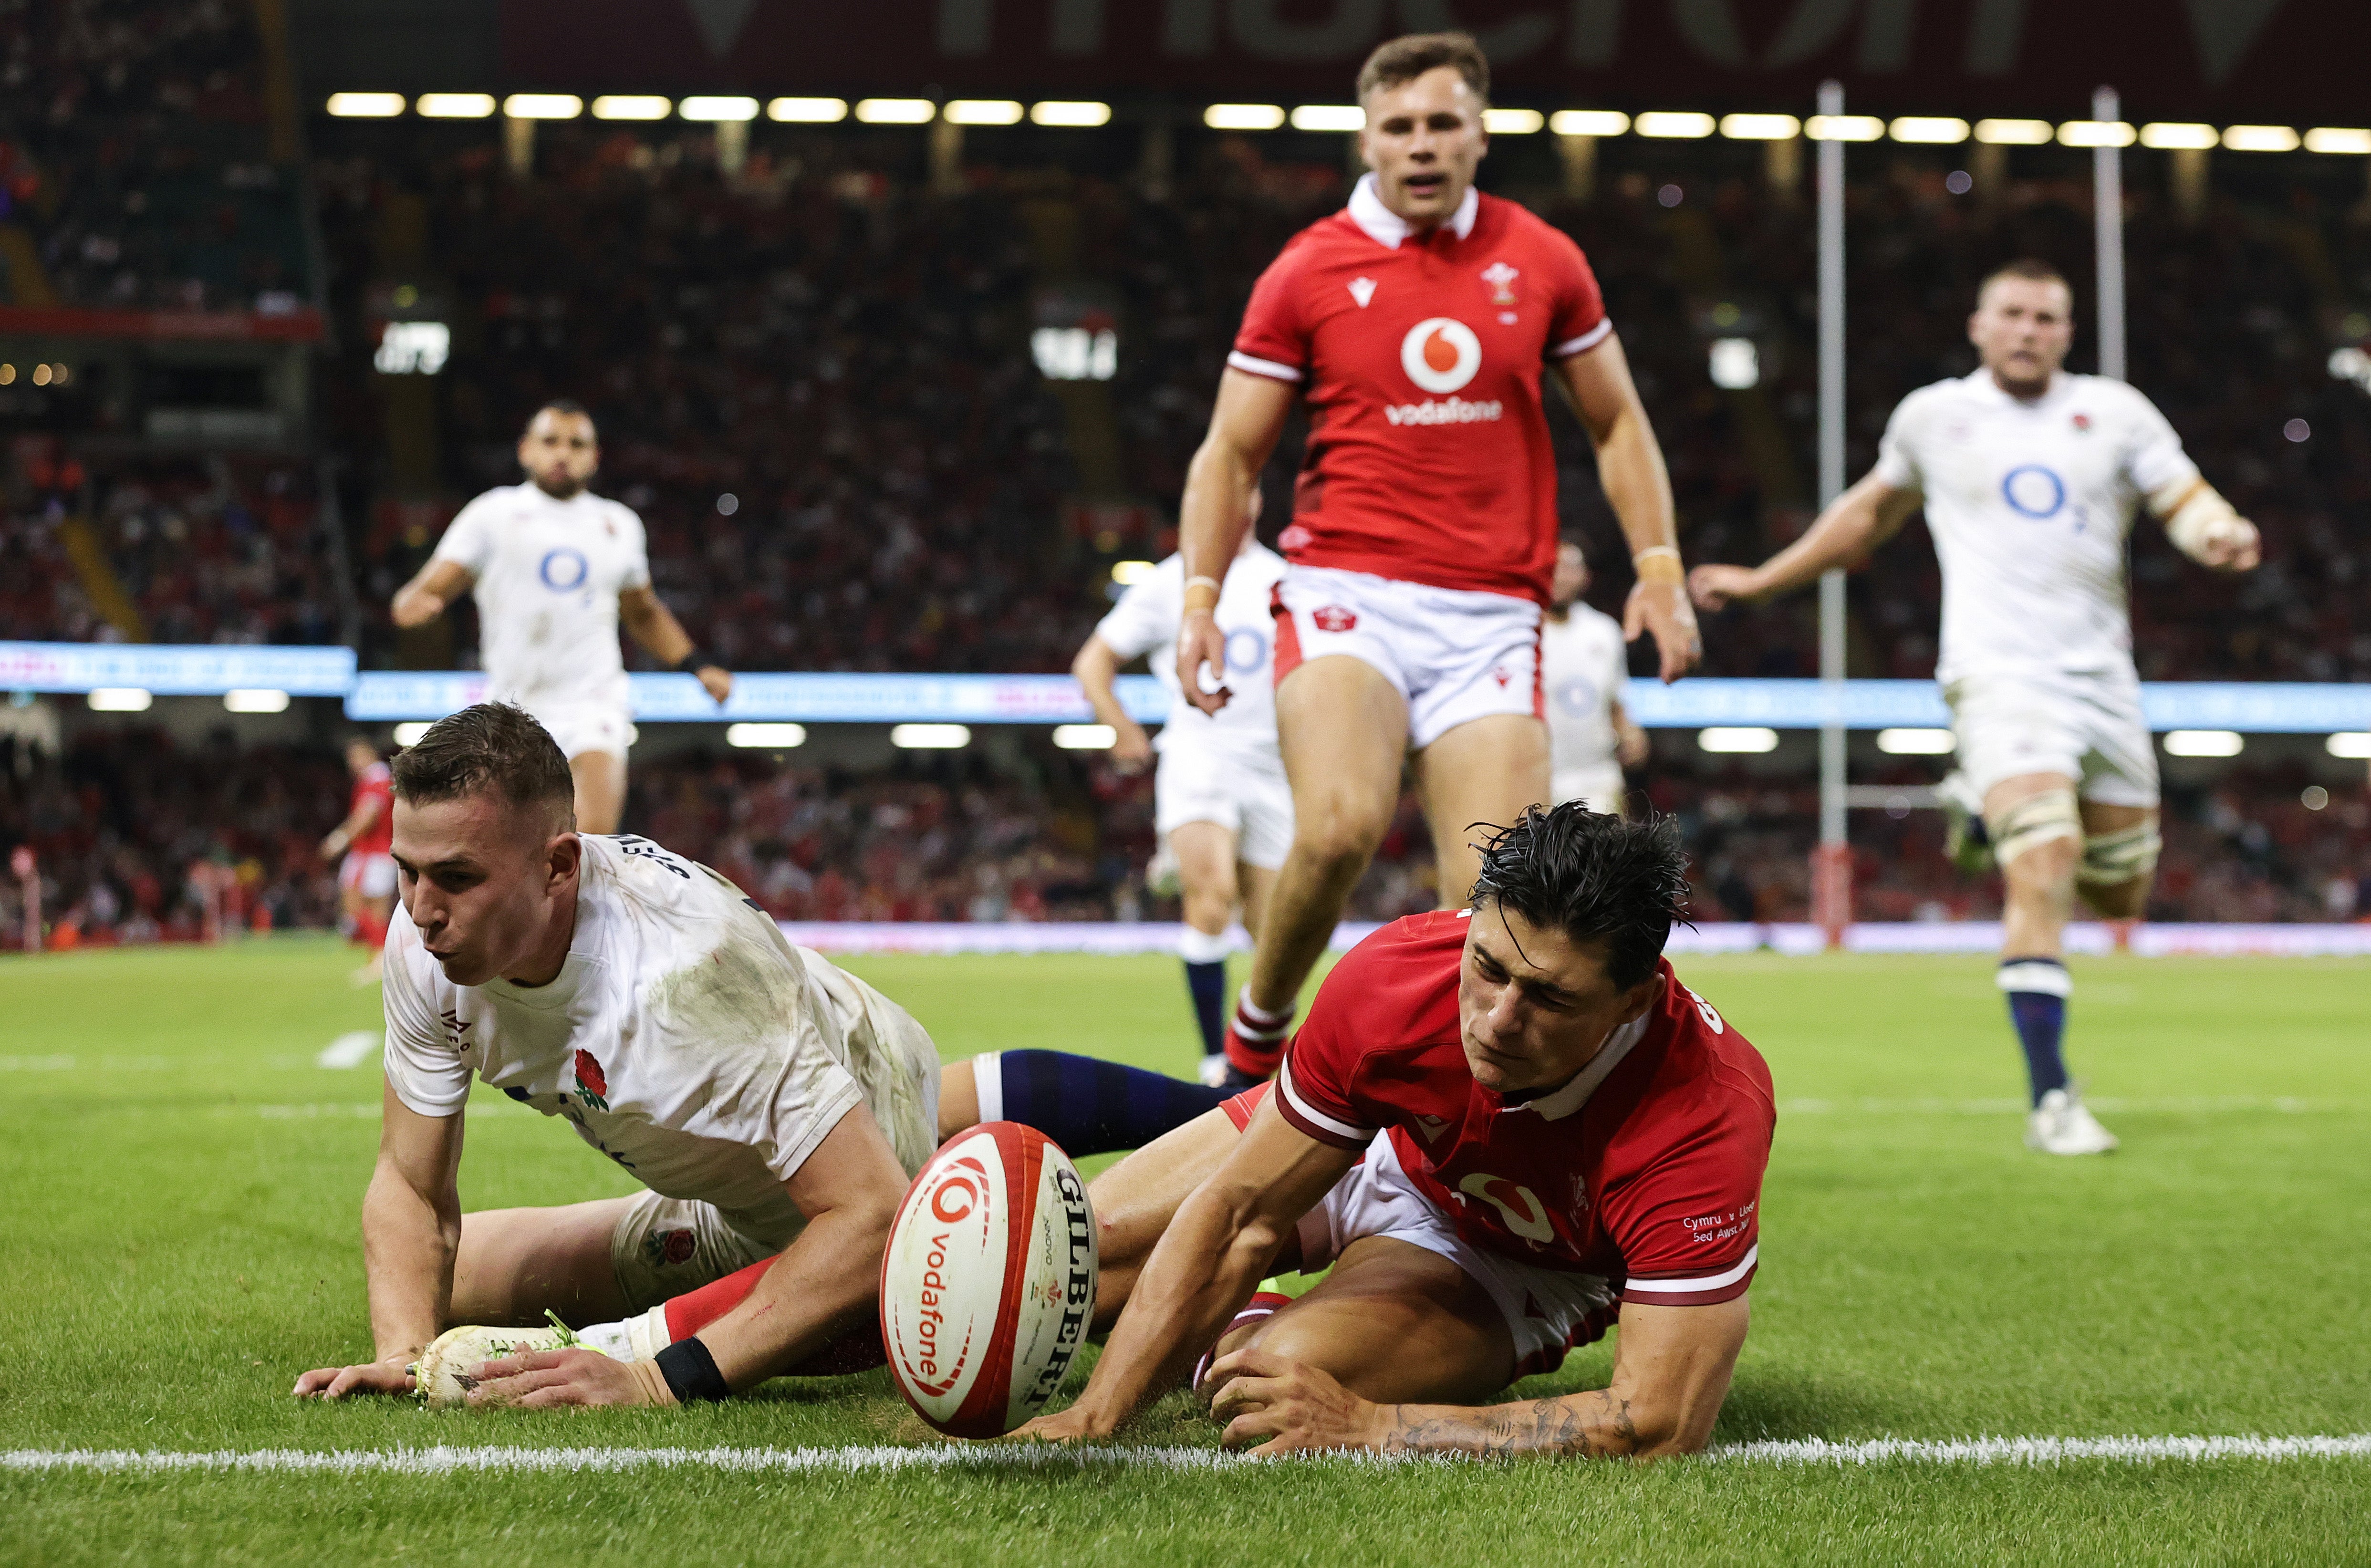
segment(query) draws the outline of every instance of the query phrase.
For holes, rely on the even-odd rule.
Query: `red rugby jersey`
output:
[[[350,801],[350,814],[368,801],[377,802],[377,815],[351,840],[349,852],[364,854],[386,854],[391,851],[392,819],[391,811],[391,769],[383,760],[364,771],[353,782]]]
[[[1775,1120],[1771,1078],[1760,1054],[1661,963],[1662,994],[1643,1019],[1623,1029],[1571,1084],[1529,1103],[1510,1104],[1473,1079],[1459,1042],[1457,992],[1468,916],[1456,910],[1406,917],[1383,928],[1348,953],[1324,981],[1277,1082],[1277,1108],[1301,1133],[1338,1147],[1364,1147],[1383,1128],[1415,1184],[1475,1246],[1537,1265],[1603,1276],[1628,1300],[1653,1305],[1709,1305],[1745,1294],[1756,1268],[1759,1198]]]
[[[1371,175],[1360,181],[1347,208],[1296,235],[1257,281],[1228,363],[1233,369],[1302,385],[1313,419],[1291,523],[1280,540],[1289,559],[1452,589],[1488,591],[1545,602],[1556,548],[1556,465],[1542,403],[1544,363],[1593,349],[1612,331],[1591,269],[1572,239],[1515,203],[1470,191],[1456,214],[1428,236],[1417,236],[1379,200]]]

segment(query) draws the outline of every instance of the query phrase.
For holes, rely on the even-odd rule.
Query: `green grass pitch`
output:
[[[2019,1146],[2020,1066],[1984,958],[1746,958],[1689,959],[1681,971],[1768,1055],[1782,1104],[1749,1343],[1716,1441],[2371,1433],[2371,965],[2351,962],[2078,960],[2069,1051],[2123,1151],[2102,1160],[2053,1161]],[[1143,1464],[792,1472],[652,1468],[434,1475],[40,1471],[0,1464],[0,1562],[244,1562],[406,1559],[447,1563],[1425,1563],[1555,1561],[2371,1562],[2371,1458],[2046,1464],[1371,1465],[1336,1459],[1213,1469]],[[321,1068],[315,1057],[339,1033],[376,1027],[376,996],[344,985],[350,952],[322,940],[285,939],[233,947],[0,960],[0,1450],[399,1450],[439,1445],[699,1448],[922,1444],[930,1439],[879,1376],[770,1388],[724,1408],[551,1416],[299,1405],[286,1391],[299,1369],[368,1354],[356,1216],[376,1140],[376,1067]],[[850,964],[922,1018],[950,1056],[1024,1044],[1093,1051],[1182,1072],[1191,1059],[1182,985],[1170,960],[1063,957],[862,958]],[[558,1125],[494,1097],[474,1106],[463,1173],[469,1205],[555,1203],[620,1192],[622,1176]],[[1131,1442],[1209,1448],[1216,1431],[1175,1397],[1148,1415]],[[1611,1356],[1599,1345],[1529,1392],[1602,1382]]]

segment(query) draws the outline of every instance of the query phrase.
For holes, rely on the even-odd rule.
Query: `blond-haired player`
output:
[[[2259,534],[2201,477],[2169,422],[2143,394],[2117,380],[2062,372],[2074,333],[2072,292],[2054,268],[2030,260],[2009,263],[1984,280],[1967,329],[1980,368],[1913,392],[1892,413],[1875,469],[1830,505],[1798,541],[1758,567],[1703,565],[1690,581],[1705,608],[1785,593],[1858,559],[1893,535],[1923,504],[1942,570],[1944,594],[1937,679],[1952,709],[1960,773],[1948,784],[1973,798],[2005,882],[2004,943],[1998,978],[2028,1060],[2033,1101],[2027,1143],[2053,1155],[2104,1154],[2118,1143],[2079,1101],[2060,1052],[2070,980],[2063,961],[2063,933],[2076,894],[2109,918],[2142,914],[2159,852],[2157,769],[2132,656],[2124,555],[2131,517],[2144,504],[2188,557],[2218,572],[2250,571],[2260,561]]]

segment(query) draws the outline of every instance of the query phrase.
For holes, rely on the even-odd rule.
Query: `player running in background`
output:
[[[644,839],[575,834],[569,767],[551,739],[523,709],[488,703],[443,720],[394,764],[394,847],[405,900],[388,941],[382,1144],[363,1212],[375,1360],[306,1373],[298,1395],[412,1391],[484,1402],[651,1404],[718,1397],[779,1374],[856,1369],[880,1362],[874,1304],[888,1228],[911,1176],[943,1138],[984,1118],[1023,1121],[1079,1153],[1138,1147],[1209,1110],[1220,1092],[1113,1064],[1046,1051],[1009,1052],[944,1066],[923,1027],[873,988],[801,948],[724,879]],[[458,1184],[465,1108],[474,1078],[574,1130],[648,1189],[637,1197],[462,1214]],[[549,1311],[587,1327],[579,1350],[566,1331],[536,1327]],[[541,1353],[485,1375],[483,1364],[510,1351]]]
[[[1514,203],[1479,194],[1472,183],[1486,147],[1487,62],[1471,37],[1452,33],[1405,37],[1381,46],[1359,72],[1364,176],[1345,209],[1297,235],[1257,282],[1219,389],[1209,431],[1192,462],[1181,510],[1186,613],[1177,655],[1186,698],[1209,713],[1225,705],[1225,635],[1214,617],[1243,527],[1239,500],[1258,478],[1296,399],[1306,398],[1312,422],[1291,522],[1279,539],[1290,565],[1276,594],[1278,727],[1297,827],[1228,1032],[1227,1055],[1241,1081],[1265,1078],[1279,1058],[1303,979],[1325,950],[1342,907],[1393,819],[1410,753],[1434,843],[1441,903],[1462,903],[1476,865],[1468,824],[1509,821],[1549,793],[1548,746],[1541,712],[1538,634],[1556,547],[1556,462],[1543,405],[1543,371],[1552,368],[1595,445],[1601,481],[1631,544],[1640,577],[1625,615],[1629,636],[1653,631],[1667,681],[1699,657],[1695,625],[1683,588],[1667,470],[1587,262],[1571,239]]]
[[[2033,1104],[2025,1141],[2060,1156],[2106,1153],[2118,1143],[2081,1102],[2060,1048],[2072,984],[2063,960],[2063,933],[2076,893],[2104,917],[2141,916],[2160,849],[2158,771],[2133,661],[2125,571],[2127,534],[2135,507],[2145,503],[2183,554],[2218,572],[2250,571],[2260,560],[2259,535],[2202,477],[2165,418],[2141,393],[2114,379],[2062,373],[2073,335],[2072,291],[2045,262],[2012,262],[1984,281],[1968,329],[1980,368],[1913,392],[1892,413],[1874,470],[1833,502],[1798,540],[1757,568],[1706,564],[1691,579],[1698,604],[1716,610],[1733,599],[1765,600],[1866,557],[1923,505],[1944,579],[1938,681],[1951,708],[1960,764],[1944,794],[1971,796],[2005,882],[2004,937],[1998,979],[2028,1062]]]
[[[1174,554],[1128,591],[1079,651],[1071,668],[1099,719],[1116,732],[1111,760],[1125,771],[1139,770],[1156,750],[1156,829],[1181,883],[1184,924],[1178,940],[1191,1001],[1204,1043],[1206,1077],[1223,1077],[1227,932],[1239,902],[1245,928],[1256,940],[1271,886],[1293,840],[1292,798],[1277,746],[1270,660],[1271,594],[1286,565],[1254,535],[1260,492],[1255,489],[1241,542],[1213,617],[1225,644],[1231,699],[1214,714],[1180,700],[1175,645],[1183,615],[1184,559]],[[1143,654],[1172,698],[1169,714],[1155,742],[1124,711],[1113,686],[1119,666]]]
[[[435,619],[462,592],[474,592],[480,614],[481,658],[492,699],[517,702],[536,716],[563,748],[574,778],[576,819],[584,833],[613,833],[622,815],[631,720],[629,682],[620,655],[619,624],[655,656],[677,669],[691,672],[719,705],[731,692],[732,675],[699,647],[653,591],[642,523],[630,508],[586,490],[599,465],[597,434],[589,413],[573,402],[557,399],[536,411],[516,449],[526,481],[484,492],[459,512],[420,571],[394,597],[391,615],[397,627],[411,628]]]
[[[1627,675],[1626,642],[1620,624],[1582,601],[1590,577],[1582,548],[1567,538],[1558,548],[1547,610],[1541,630],[1541,655],[1551,759],[1551,802],[1582,801],[1594,811],[1626,815],[1624,767],[1643,764],[1650,751],[1646,732],[1628,718],[1620,696]]]
[[[390,770],[370,740],[359,734],[348,738],[344,757],[353,780],[348,817],[322,839],[318,851],[324,860],[341,859],[339,876],[341,916],[354,941],[369,950],[369,961],[352,976],[357,986],[376,982],[380,976],[384,945],[396,893],[396,869],[389,853],[392,831]]]
[[[1685,897],[1684,855],[1669,821],[1633,824],[1571,803],[1526,814],[1486,848],[1471,909],[1400,919],[1359,945],[1327,975],[1277,1078],[1120,1162],[1092,1189],[1104,1247],[1097,1319],[1126,1304],[1080,1400],[1024,1431],[1048,1438],[1102,1437],[1184,1378],[1207,1347],[1218,1356],[1202,1381],[1229,1440],[1271,1452],[1307,1448],[1644,1456],[1700,1450],[1709,1438],[1749,1324],[1746,1294],[1757,1266],[1760,1193],[1775,1118],[1770,1078],[1760,1055],[1660,956]],[[1517,1378],[1548,1371],[1619,1323],[1611,1386],[1553,1399],[1473,1409]],[[1254,1292],[1266,1274],[1332,1270],[1298,1299]]]

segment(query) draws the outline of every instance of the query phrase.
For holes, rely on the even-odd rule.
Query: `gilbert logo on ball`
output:
[[[1477,336],[1467,325],[1453,318],[1433,317],[1417,322],[1404,337],[1399,356],[1405,372],[1417,386],[1427,393],[1444,394],[1457,391],[1472,381],[1479,367],[1482,351]]]
[[[1012,1430],[1042,1411],[1069,1369],[1092,1318],[1098,1268],[1097,1237],[1084,1183],[1063,1151],[1040,1133],[1012,1122],[978,1125],[943,1147],[918,1174],[895,1221],[883,1263],[880,1297],[881,1331],[893,1378],[908,1403],[937,1430],[962,1437],[992,1437]]]

